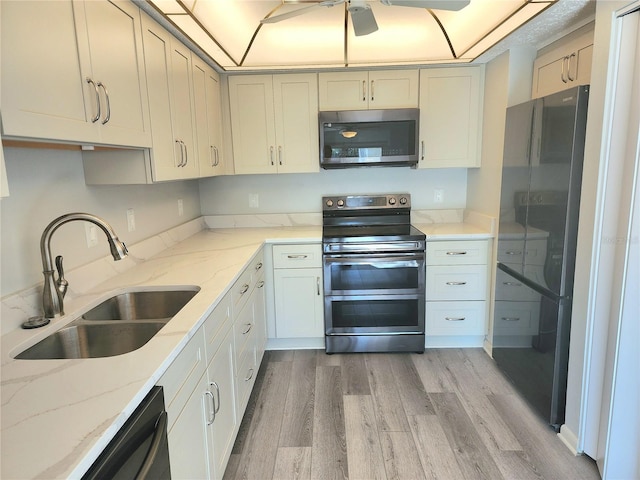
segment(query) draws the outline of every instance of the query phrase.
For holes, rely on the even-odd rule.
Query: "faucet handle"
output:
[[[55,263],[58,274],[58,278],[56,282],[58,290],[63,298],[64,298],[69,284],[64,277],[63,261],[63,257],[59,254],[55,259]]]

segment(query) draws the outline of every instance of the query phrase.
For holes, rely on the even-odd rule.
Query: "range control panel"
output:
[[[323,205],[323,211],[348,210],[364,210],[395,209],[406,209],[410,208],[410,194],[405,193],[399,194],[363,195],[324,196],[322,199]]]

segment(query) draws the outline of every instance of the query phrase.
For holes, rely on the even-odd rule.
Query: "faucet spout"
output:
[[[43,303],[44,319],[56,318],[64,314],[64,305],[63,301],[68,283],[65,279],[62,266],[62,256],[56,257],[57,280],[56,278],[51,253],[51,239],[54,232],[61,226],[72,221],[88,221],[98,226],[105,234],[109,243],[111,253],[115,261],[123,259],[128,253],[126,245],[118,238],[113,229],[108,223],[99,217],[86,213],[70,213],[61,216],[52,221],[44,230],[41,238],[40,247],[42,260],[44,280],[43,297]],[[24,328],[34,328],[30,326]]]

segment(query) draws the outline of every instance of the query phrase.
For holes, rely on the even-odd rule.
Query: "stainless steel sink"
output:
[[[128,322],[113,324],[98,323],[94,324],[75,324],[71,324],[52,334],[28,349],[17,355],[15,359],[70,359],[108,357],[127,353],[139,348],[148,342],[167,322]]]
[[[71,359],[108,357],[131,352],[145,345],[174,316],[195,296],[199,289],[182,289],[178,290],[143,290],[126,292],[112,296],[57,331],[15,356],[16,359]]]
[[[134,320],[163,319],[173,317],[198,292],[193,290],[172,290],[170,291],[135,291],[122,293],[111,297],[82,315],[82,319],[95,321],[106,320]]]

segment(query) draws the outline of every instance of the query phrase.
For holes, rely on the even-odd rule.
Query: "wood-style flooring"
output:
[[[556,435],[524,402],[482,349],[431,349],[422,354],[326,354],[320,350],[266,351],[224,478],[229,479],[349,479],[353,480],[386,479],[577,479],[584,480],[600,478],[594,463],[587,457],[574,457]]]

